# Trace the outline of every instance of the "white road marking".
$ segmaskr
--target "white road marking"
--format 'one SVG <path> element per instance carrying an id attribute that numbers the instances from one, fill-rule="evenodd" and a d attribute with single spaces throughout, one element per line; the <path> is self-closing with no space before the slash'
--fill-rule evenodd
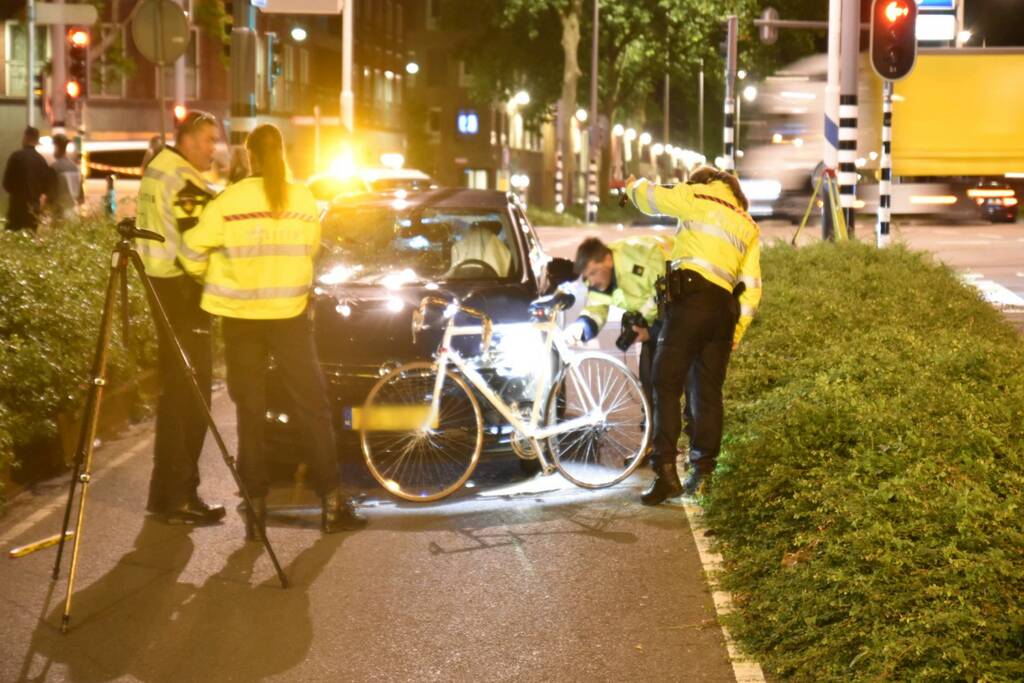
<path id="1" fill-rule="evenodd" d="M 66 493 L 62 493 L 53 501 L 40 508 L 12 527 L 0 538 L 0 547 L 7 545 L 13 540 L 42 520 L 52 513 L 66 506 Z M 104 471 L 114 469 L 146 449 L 152 447 L 153 439 L 150 435 L 109 462 L 104 464 L 99 470 Z M 94 477 L 97 470 L 95 467 L 93 471 Z"/>
<path id="2" fill-rule="evenodd" d="M 706 577 L 712 589 L 712 597 L 717 614 L 721 617 L 732 611 L 732 597 L 730 593 L 716 589 L 718 584 L 717 575 L 721 570 L 723 561 L 721 555 L 713 551 L 707 538 L 704 533 L 703 513 L 700 507 L 690 503 L 684 503 L 683 507 L 689 521 L 691 530 Z M 765 677 L 759 664 L 740 653 L 728 630 L 718 619 L 725 641 L 727 651 L 737 683 L 765 683 Z"/>
<path id="3" fill-rule="evenodd" d="M 1003 306 L 1020 307 L 1024 306 L 1024 299 L 1006 287 L 994 281 L 984 278 L 983 274 L 970 272 L 961 273 L 961 278 L 967 283 L 977 288 L 987 302 L 997 306 Z M 1024 277 L 1021 272 L 1017 275 Z"/>

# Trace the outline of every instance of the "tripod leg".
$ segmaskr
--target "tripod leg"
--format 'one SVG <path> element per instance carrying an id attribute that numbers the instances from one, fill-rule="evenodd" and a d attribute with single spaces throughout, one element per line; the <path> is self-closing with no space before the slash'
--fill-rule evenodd
<path id="1" fill-rule="evenodd" d="M 88 485 L 91 477 L 91 465 L 99 413 L 105 379 L 106 361 L 112 326 L 114 309 L 119 283 L 126 279 L 126 264 L 124 254 L 115 250 L 112 262 L 91 376 L 91 380 L 76 457 L 76 463 L 70 489 L 58 553 L 54 569 L 54 578 L 58 574 L 69 522 L 75 485 L 81 483 L 75 532 L 61 628 L 65 634 L 68 628 L 83 527 Z"/>
<path id="2" fill-rule="evenodd" d="M 237 470 L 235 460 L 230 454 L 216 425 L 203 392 L 196 379 L 196 375 L 187 355 L 174 332 L 166 313 L 154 288 L 145 274 L 144 267 L 138 254 L 133 251 L 130 255 L 132 263 L 146 290 L 158 323 L 173 343 L 180 367 L 188 378 L 195 399 L 202 408 L 210 431 L 216 443 L 225 464 L 229 470 L 244 500 L 247 514 L 254 515 L 250 496 Z M 265 533 L 261 531 L 257 533 L 266 550 L 283 589 L 288 587 L 287 578 Z"/>

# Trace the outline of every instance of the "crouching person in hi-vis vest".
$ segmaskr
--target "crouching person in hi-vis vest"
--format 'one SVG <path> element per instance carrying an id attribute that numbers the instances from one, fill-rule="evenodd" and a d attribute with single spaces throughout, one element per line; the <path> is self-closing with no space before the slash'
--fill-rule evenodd
<path id="1" fill-rule="evenodd" d="M 307 455 L 323 505 L 322 530 L 326 533 L 358 528 L 366 523 L 342 492 L 334 436 L 324 380 L 318 362 L 307 306 L 313 279 L 313 259 L 320 243 L 320 229 L 317 207 L 311 192 L 302 184 L 289 182 L 280 130 L 271 125 L 260 125 L 249 135 L 246 145 L 254 175 L 232 185 L 208 204 L 196 228 L 185 234 L 182 261 L 189 273 L 204 280 L 201 307 L 223 319 L 228 390 L 237 407 L 240 474 L 253 500 L 254 515 L 247 517 L 247 540 L 257 540 L 257 527 L 264 528 L 269 480 L 264 440 L 267 367 L 272 353 L 294 407 L 296 428 L 309 437 L 311 447 Z"/>
<path id="2" fill-rule="evenodd" d="M 654 424 L 653 463 L 657 474 L 653 487 L 642 496 L 643 504 L 654 505 L 681 494 L 693 495 L 715 467 L 721 443 L 723 427 L 723 386 L 731 351 L 737 347 L 754 314 L 761 297 L 759 228 L 747 211 L 748 204 L 736 176 L 705 166 L 693 171 L 688 182 L 664 189 L 644 179 L 629 178 L 625 187 L 629 198 L 645 214 L 674 216 L 681 221 L 671 256 L 664 318 L 654 362 Z M 684 484 L 680 482 L 676 470 L 677 444 L 682 426 L 680 402 L 685 387 L 688 400 L 689 472 Z"/>

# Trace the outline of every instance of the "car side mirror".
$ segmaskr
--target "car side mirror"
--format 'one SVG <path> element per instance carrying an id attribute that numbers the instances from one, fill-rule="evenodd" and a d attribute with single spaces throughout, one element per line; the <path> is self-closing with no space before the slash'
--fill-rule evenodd
<path id="1" fill-rule="evenodd" d="M 539 294 L 543 296 L 553 293 L 562 284 L 573 281 L 577 278 L 574 269 L 573 262 L 568 259 L 555 257 L 551 259 L 546 265 L 545 270 L 539 288 Z"/>

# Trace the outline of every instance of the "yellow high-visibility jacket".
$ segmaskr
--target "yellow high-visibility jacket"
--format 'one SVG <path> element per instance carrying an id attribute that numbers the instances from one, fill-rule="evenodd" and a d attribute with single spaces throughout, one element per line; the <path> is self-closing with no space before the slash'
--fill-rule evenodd
<path id="1" fill-rule="evenodd" d="M 719 180 L 704 184 L 680 183 L 671 188 L 664 188 L 640 178 L 627 187 L 628 196 L 638 209 L 649 215 L 668 215 L 680 219 L 680 225 L 671 255 L 673 268 L 693 270 L 711 282 L 731 292 L 741 281 L 746 287 L 739 299 L 740 315 L 734 334 L 734 343 L 738 343 L 751 323 L 762 296 L 759 227 L 750 215 L 740 207 L 727 184 Z"/>
<path id="2" fill-rule="evenodd" d="M 289 184 L 286 208 L 279 216 L 272 213 L 263 191 L 262 178 L 250 177 L 230 186 L 208 204 L 195 228 L 186 232 L 179 257 L 189 274 L 204 280 L 201 307 L 210 314 L 243 319 L 284 319 L 298 316 L 305 310 L 313 281 L 313 259 L 319 248 L 321 231 L 315 198 L 305 185 L 294 183 Z"/>
<path id="3" fill-rule="evenodd" d="M 174 147 L 165 147 L 147 165 L 141 181 L 137 205 L 137 226 L 164 236 L 165 241 L 161 243 L 151 240 L 137 240 L 136 245 L 149 277 L 167 278 L 186 274 L 177 260 L 183 234 L 195 226 L 203 209 L 212 197 L 213 192 L 198 170 L 194 167 Z"/>
<path id="4" fill-rule="evenodd" d="M 650 325 L 658 315 L 655 285 L 656 280 L 665 274 L 666 262 L 671 252 L 673 241 L 667 237 L 653 236 L 639 236 L 611 242 L 607 247 L 612 251 L 614 280 L 610 291 L 602 291 L 592 288 L 588 289 L 585 305 L 580 317 L 592 321 L 585 339 L 589 339 L 596 335 L 607 321 L 610 306 L 641 313 Z"/>

